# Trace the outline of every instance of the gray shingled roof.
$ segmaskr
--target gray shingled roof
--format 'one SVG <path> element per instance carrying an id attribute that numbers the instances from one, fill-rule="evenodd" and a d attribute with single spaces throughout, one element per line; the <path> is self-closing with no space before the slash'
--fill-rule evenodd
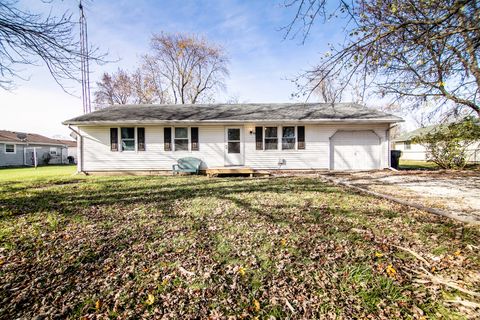
<path id="1" fill-rule="evenodd" d="M 239 104 L 177 105 L 131 105 L 113 106 L 87 114 L 65 121 L 64 124 L 95 124 L 120 122 L 124 123 L 135 122 L 149 123 L 172 122 L 224 122 L 307 121 L 348 121 L 397 122 L 404 121 L 400 118 L 374 109 L 369 109 L 357 104 L 347 103 L 328 104 L 324 103 L 283 103 L 279 104 Z"/>
<path id="2" fill-rule="evenodd" d="M 405 141 L 409 141 L 413 139 L 415 137 L 428 133 L 438 127 L 437 125 L 432 125 L 430 126 L 422 127 L 409 132 L 404 133 L 402 134 L 398 137 L 394 139 L 393 140 L 393 141 L 398 142 Z"/>

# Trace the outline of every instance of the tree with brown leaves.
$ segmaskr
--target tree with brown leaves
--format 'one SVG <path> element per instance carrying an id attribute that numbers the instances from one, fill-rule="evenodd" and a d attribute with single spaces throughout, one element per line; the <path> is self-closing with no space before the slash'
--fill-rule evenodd
<path id="1" fill-rule="evenodd" d="M 154 35 L 151 41 L 151 46 L 152 52 L 144 56 L 143 61 L 144 69 L 150 70 L 150 76 L 159 83 L 166 83 L 172 102 L 182 104 L 204 102 L 212 98 L 209 96 L 217 90 L 225 88 L 225 79 L 229 74 L 227 67 L 228 61 L 226 54 L 222 48 L 209 42 L 205 39 L 195 35 L 175 34 L 170 34 L 162 33 Z"/>
<path id="2" fill-rule="evenodd" d="M 157 83 L 149 74 L 138 68 L 133 74 L 121 69 L 119 69 L 113 73 L 104 73 L 100 81 L 97 82 L 97 89 L 94 94 L 96 103 L 98 107 L 120 104 L 120 105 L 129 104 L 139 104 L 168 103 L 167 92 L 162 88 L 161 84 Z"/>

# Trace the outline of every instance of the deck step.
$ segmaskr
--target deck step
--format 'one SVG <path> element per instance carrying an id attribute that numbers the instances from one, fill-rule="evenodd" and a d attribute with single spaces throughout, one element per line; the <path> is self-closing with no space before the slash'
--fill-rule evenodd
<path id="1" fill-rule="evenodd" d="M 248 175 L 251 177 L 261 175 L 269 175 L 269 172 L 265 171 L 260 171 L 247 167 L 242 167 L 238 168 L 232 167 L 226 167 L 222 168 L 212 168 L 206 169 L 206 173 L 208 177 L 217 177 L 223 175 Z"/>

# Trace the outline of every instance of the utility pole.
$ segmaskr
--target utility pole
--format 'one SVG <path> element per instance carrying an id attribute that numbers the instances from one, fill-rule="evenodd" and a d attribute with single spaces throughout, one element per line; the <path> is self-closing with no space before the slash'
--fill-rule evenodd
<path id="1" fill-rule="evenodd" d="M 89 73 L 89 60 L 88 40 L 87 29 L 87 23 L 83 8 L 82 1 L 80 0 L 79 3 L 80 19 L 79 17 L 80 33 L 80 39 L 81 61 L 81 66 L 82 88 L 82 92 L 83 110 L 84 114 L 91 112 L 90 90 Z"/>

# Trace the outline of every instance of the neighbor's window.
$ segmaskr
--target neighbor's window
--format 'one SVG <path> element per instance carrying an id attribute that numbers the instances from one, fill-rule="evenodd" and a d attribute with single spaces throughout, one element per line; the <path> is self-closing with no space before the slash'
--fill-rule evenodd
<path id="1" fill-rule="evenodd" d="M 57 148 L 55 147 L 51 147 L 50 150 L 50 155 L 54 155 L 53 156 L 57 155 Z"/>
<path id="2" fill-rule="evenodd" d="M 135 130 L 132 126 L 132 128 L 121 128 L 121 141 L 122 151 L 135 151 Z"/>
<path id="3" fill-rule="evenodd" d="M 411 142 L 410 141 L 406 141 L 405 144 L 405 150 L 410 150 L 411 148 Z"/>
<path id="4" fill-rule="evenodd" d="M 176 127 L 174 130 L 174 150 L 177 151 L 187 151 L 189 150 L 188 146 L 189 142 L 188 135 L 188 128 L 186 127 Z"/>
<path id="5" fill-rule="evenodd" d="M 276 150 L 278 147 L 278 131 L 277 127 L 265 127 L 265 150 Z"/>
<path id="6" fill-rule="evenodd" d="M 284 150 L 295 149 L 295 139 L 296 141 L 295 132 L 295 128 L 294 126 L 290 126 L 288 127 L 283 127 L 282 130 L 282 149 Z"/>
<path id="7" fill-rule="evenodd" d="M 13 144 L 5 144 L 5 153 L 15 153 L 15 145 Z"/>

